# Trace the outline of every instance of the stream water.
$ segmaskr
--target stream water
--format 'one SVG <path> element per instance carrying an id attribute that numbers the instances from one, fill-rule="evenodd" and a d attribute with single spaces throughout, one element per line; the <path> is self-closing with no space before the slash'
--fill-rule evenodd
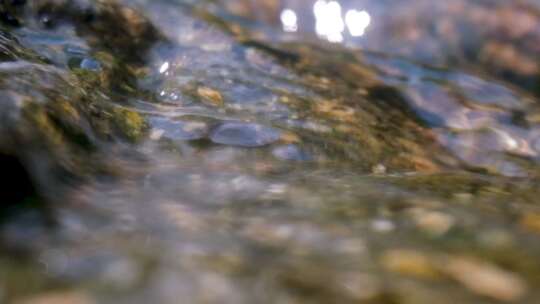
<path id="1" fill-rule="evenodd" d="M 146 0 L 2 0 L 0 6 L 0 165 L 3 183 L 0 192 L 0 303 L 382 303 L 538 303 L 540 298 L 540 102 L 540 5 L 539 1 L 317 0 L 234 0 L 228 1 Z"/>

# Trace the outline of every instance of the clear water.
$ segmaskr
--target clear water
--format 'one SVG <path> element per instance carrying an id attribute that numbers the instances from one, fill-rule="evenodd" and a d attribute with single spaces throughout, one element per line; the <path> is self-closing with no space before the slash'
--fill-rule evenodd
<path id="1" fill-rule="evenodd" d="M 539 71 L 540 13 L 537 1 L 374 1 L 133 1 L 37 1 L 18 6 L 1 2 L 0 61 L 0 158 L 6 180 L 0 235 L 0 301 L 4 303 L 224 303 L 536 303 L 540 297 L 540 209 L 537 184 L 540 147 Z"/>

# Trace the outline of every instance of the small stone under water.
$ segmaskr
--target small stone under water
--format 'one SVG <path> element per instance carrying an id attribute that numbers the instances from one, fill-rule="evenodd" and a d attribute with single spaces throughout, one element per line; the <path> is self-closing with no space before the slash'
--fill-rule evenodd
<path id="1" fill-rule="evenodd" d="M 150 118 L 150 123 L 156 132 L 154 133 L 160 135 L 156 137 L 160 138 L 163 136 L 175 140 L 195 140 L 200 139 L 206 136 L 208 130 L 207 126 L 204 122 L 192 121 L 176 121 L 165 118 Z"/>
<path id="2" fill-rule="evenodd" d="M 312 160 L 312 156 L 308 153 L 302 149 L 295 145 L 290 144 L 292 145 L 287 145 L 276 147 L 272 152 L 273 155 L 278 158 L 283 160 L 296 161 L 308 161 Z"/>
<path id="3" fill-rule="evenodd" d="M 81 68 L 86 70 L 95 71 L 99 71 L 101 68 L 101 66 L 99 62 L 93 59 L 89 58 L 85 58 L 81 61 L 80 66 Z"/>
<path id="4" fill-rule="evenodd" d="M 238 304 L 258 303 L 456 304 L 501 303 L 540 304 L 540 69 L 536 59 L 540 42 L 540 0 L 379 1 L 185 0 L 122 1 L 116 0 L 0 0 L 0 164 L 7 181 L 0 188 L 0 303 L 31 304 L 201 303 Z M 280 15 L 285 11 L 296 19 L 294 33 L 282 30 Z"/>
<path id="5" fill-rule="evenodd" d="M 94 59 L 87 57 L 82 58 L 78 56 L 84 54 L 84 50 L 75 48 L 70 48 L 72 49 L 66 50 L 67 53 L 71 53 L 77 55 L 69 59 L 68 64 L 70 68 L 75 69 L 80 69 L 89 71 L 93 72 L 97 72 L 101 71 L 101 66 L 100 62 Z"/>
<path id="6" fill-rule="evenodd" d="M 220 144 L 244 147 L 261 147 L 270 144 L 279 140 L 281 136 L 281 132 L 274 128 L 252 123 L 232 122 L 226 122 L 214 129 L 210 136 L 210 140 L 215 143 Z"/>

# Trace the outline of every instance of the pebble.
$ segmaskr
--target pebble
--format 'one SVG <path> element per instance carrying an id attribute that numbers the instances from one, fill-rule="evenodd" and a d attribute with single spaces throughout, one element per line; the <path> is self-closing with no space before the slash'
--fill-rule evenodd
<path id="1" fill-rule="evenodd" d="M 437 256 L 431 257 L 423 253 L 409 249 L 395 249 L 387 251 L 383 254 L 381 260 L 383 267 L 390 271 L 401 274 L 424 279 L 436 279 L 443 275 L 453 279 L 475 294 L 504 302 L 514 302 L 524 297 L 528 288 L 526 282 L 516 274 L 505 270 L 491 263 L 473 258 L 458 256 Z"/>
<path id="2" fill-rule="evenodd" d="M 414 277 L 432 279 L 438 276 L 437 270 L 429 257 L 423 253 L 408 249 L 396 249 L 385 252 L 382 256 L 381 260 L 383 267 L 390 271 Z"/>
<path id="3" fill-rule="evenodd" d="M 412 211 L 412 215 L 413 219 L 418 227 L 426 232 L 430 234 L 439 236 L 444 234 L 448 231 L 454 226 L 455 220 L 452 216 L 441 212 L 433 211 L 429 211 L 422 209 L 416 209 Z"/>
<path id="4" fill-rule="evenodd" d="M 197 91 L 198 96 L 201 98 L 203 103 L 213 106 L 222 106 L 224 102 L 222 96 L 220 92 L 211 88 L 205 87 L 199 87 Z"/>
<path id="5" fill-rule="evenodd" d="M 274 128 L 252 123 L 230 122 L 222 124 L 213 130 L 210 135 L 210 140 L 215 143 L 234 146 L 247 147 L 261 147 L 270 144 L 279 140 L 281 136 L 281 132 Z"/>
<path id="6" fill-rule="evenodd" d="M 454 257 L 449 259 L 445 265 L 444 269 L 447 274 L 454 279 L 476 294 L 492 298 L 496 300 L 508 302 L 516 301 L 523 297 L 527 291 L 526 283 L 519 277 L 515 274 L 502 269 L 495 265 L 485 262 L 463 257 Z"/>

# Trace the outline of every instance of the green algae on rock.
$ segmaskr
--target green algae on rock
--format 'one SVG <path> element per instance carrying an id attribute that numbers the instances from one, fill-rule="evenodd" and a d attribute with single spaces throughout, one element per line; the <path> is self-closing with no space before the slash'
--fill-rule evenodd
<path id="1" fill-rule="evenodd" d="M 118 127 L 121 132 L 121 134 L 131 141 L 136 141 L 140 140 L 145 133 L 145 131 L 147 128 L 147 124 L 144 118 L 138 113 L 132 110 L 118 108 L 113 110 L 113 116 L 114 124 Z"/>

